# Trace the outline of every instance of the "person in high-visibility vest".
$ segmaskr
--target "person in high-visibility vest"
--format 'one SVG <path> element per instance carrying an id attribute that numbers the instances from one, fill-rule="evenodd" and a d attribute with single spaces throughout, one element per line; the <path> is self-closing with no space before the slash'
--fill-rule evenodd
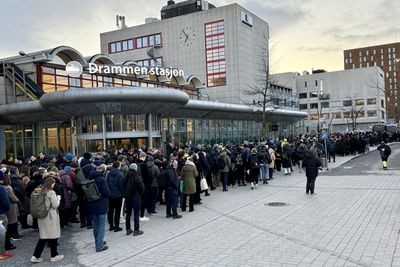
<path id="1" fill-rule="evenodd" d="M 380 151 L 380 154 L 383 166 L 383 169 L 387 169 L 388 165 L 387 162 L 389 157 L 391 153 L 391 149 L 383 140 L 379 146 L 378 146 L 377 150 Z"/>

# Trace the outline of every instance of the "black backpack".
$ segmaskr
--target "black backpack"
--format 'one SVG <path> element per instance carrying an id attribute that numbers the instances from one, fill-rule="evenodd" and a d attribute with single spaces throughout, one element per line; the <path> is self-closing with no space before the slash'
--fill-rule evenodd
<path id="1" fill-rule="evenodd" d="M 238 153 L 236 156 L 235 163 L 236 161 L 236 165 L 241 166 L 243 165 L 243 158 L 241 153 Z"/>
<path id="2" fill-rule="evenodd" d="M 219 158 L 218 156 L 217 163 L 218 169 L 221 170 L 225 169 L 226 165 L 226 163 L 224 157 L 220 156 Z"/>

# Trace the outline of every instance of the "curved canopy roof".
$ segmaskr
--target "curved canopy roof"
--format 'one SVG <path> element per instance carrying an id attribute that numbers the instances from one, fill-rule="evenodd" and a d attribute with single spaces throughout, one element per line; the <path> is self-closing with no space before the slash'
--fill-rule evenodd
<path id="1" fill-rule="evenodd" d="M 184 118 L 214 119 L 243 120 L 261 121 L 262 115 L 260 108 L 253 108 L 246 105 L 242 105 L 194 100 L 189 100 L 189 96 L 185 93 L 177 89 L 161 88 L 156 87 L 152 88 L 142 87 L 106 87 L 99 88 L 72 89 L 48 93 L 44 95 L 37 101 L 33 101 L 10 104 L 0 105 L 0 116 L 5 123 L 29 123 L 49 121 L 68 120 L 74 116 L 110 114 L 145 114 L 149 113 L 162 114 L 166 116 Z M 304 112 L 275 109 L 267 109 L 267 116 L 268 120 L 289 120 L 293 121 L 300 120 L 308 114 Z"/>

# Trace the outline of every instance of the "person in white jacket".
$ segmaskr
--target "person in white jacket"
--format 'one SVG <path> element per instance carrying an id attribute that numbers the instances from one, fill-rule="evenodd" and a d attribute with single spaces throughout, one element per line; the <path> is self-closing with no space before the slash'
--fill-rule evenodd
<path id="1" fill-rule="evenodd" d="M 65 257 L 63 255 L 59 255 L 57 251 L 57 240 L 61 235 L 60 224 L 60 220 L 58 212 L 58 208 L 60 204 L 61 197 L 57 196 L 53 188 L 55 184 L 55 178 L 48 176 L 50 177 L 45 178 L 43 185 L 43 189 L 46 190 L 47 199 L 46 200 L 46 205 L 50 206 L 49 211 L 46 217 L 38 219 L 39 233 L 40 238 L 37 243 L 35 250 L 31 259 L 31 263 L 38 263 L 44 260 L 40 257 L 45 247 L 46 243 L 49 243 L 51 252 L 50 262 L 60 261 Z"/>

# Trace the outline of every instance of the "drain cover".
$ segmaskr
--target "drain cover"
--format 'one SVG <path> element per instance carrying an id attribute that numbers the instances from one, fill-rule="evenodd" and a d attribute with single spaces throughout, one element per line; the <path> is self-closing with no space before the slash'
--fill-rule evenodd
<path id="1" fill-rule="evenodd" d="M 290 204 L 283 202 L 271 202 L 269 203 L 264 204 L 267 206 L 280 207 L 287 206 Z"/>

